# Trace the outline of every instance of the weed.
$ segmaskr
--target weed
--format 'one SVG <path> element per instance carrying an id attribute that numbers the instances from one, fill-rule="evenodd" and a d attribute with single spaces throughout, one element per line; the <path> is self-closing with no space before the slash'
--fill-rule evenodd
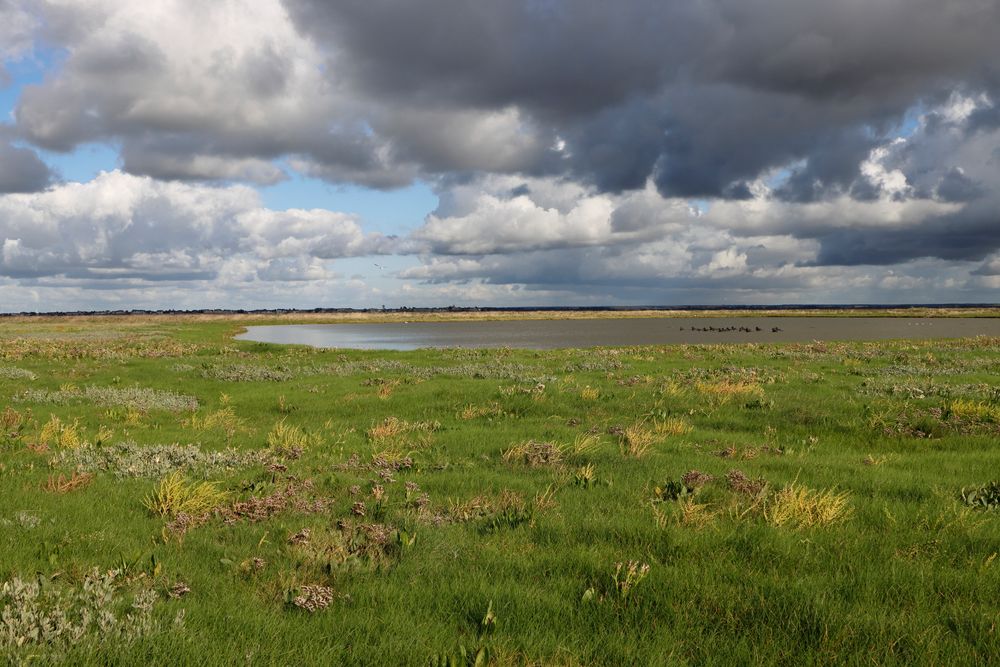
<path id="1" fill-rule="evenodd" d="M 176 471 L 161 480 L 157 488 L 142 503 L 153 515 L 172 517 L 182 514 L 193 516 L 200 516 L 221 505 L 227 500 L 228 493 L 219 489 L 215 483 L 210 482 L 192 483 L 185 480 L 181 473 Z"/>
<path id="2" fill-rule="evenodd" d="M 191 592 L 190 586 L 184 582 L 178 581 L 170 587 L 167 593 L 170 598 L 175 599 L 179 599 L 185 596 Z"/>
<path id="3" fill-rule="evenodd" d="M 230 525 L 243 521 L 254 523 L 266 520 L 280 513 L 287 512 L 294 512 L 298 514 L 311 514 L 325 511 L 330 503 L 327 498 L 316 497 L 314 485 L 310 479 L 300 480 L 289 479 L 284 486 L 267 495 L 257 496 L 234 502 L 229 506 L 218 508 L 217 513 L 225 523 Z"/>
<path id="4" fill-rule="evenodd" d="M 49 475 L 46 483 L 43 488 L 46 492 L 63 494 L 86 487 L 94 480 L 94 473 L 74 472 L 69 478 L 62 474 L 57 475 Z"/>
<path id="5" fill-rule="evenodd" d="M 253 431 L 247 425 L 245 421 L 236 415 L 232 407 L 226 407 L 200 416 L 193 412 L 189 418 L 182 421 L 182 426 L 198 431 L 221 430 L 230 439 L 239 433 L 248 433 Z"/>
<path id="6" fill-rule="evenodd" d="M 968 506 L 981 509 L 992 510 L 1000 509 L 1000 481 L 994 481 L 985 485 L 968 489 L 963 488 L 960 493 L 961 500 Z"/>
<path id="7" fill-rule="evenodd" d="M 320 585 L 303 585 L 298 590 L 298 594 L 291 601 L 292 605 L 298 608 L 303 609 L 311 613 L 327 608 L 334 599 L 334 592 L 332 588 Z"/>
<path id="8" fill-rule="evenodd" d="M 689 487 L 684 483 L 673 480 L 669 480 L 662 486 L 654 487 L 653 496 L 654 502 L 667 502 L 674 501 L 694 493 L 694 489 Z"/>
<path id="9" fill-rule="evenodd" d="M 107 472 L 119 477 L 160 477 L 177 470 L 202 473 L 212 470 L 241 468 L 266 462 L 268 453 L 259 451 L 239 451 L 232 448 L 220 451 L 207 452 L 194 445 L 139 445 L 133 442 L 122 442 L 100 447 L 83 445 L 75 449 L 58 453 L 50 462 L 54 465 L 70 464 L 80 472 Z"/>
<path id="10" fill-rule="evenodd" d="M 0 366 L 0 379 L 13 380 L 25 380 L 32 381 L 38 378 L 32 371 L 12 366 Z"/>
<path id="11" fill-rule="evenodd" d="M 696 529 L 700 529 L 706 526 L 713 521 L 716 515 L 715 511 L 711 510 L 709 505 L 695 502 L 694 498 L 689 496 L 681 499 L 677 506 L 679 509 L 678 524 L 682 526 Z"/>
<path id="12" fill-rule="evenodd" d="M 502 459 L 507 463 L 519 463 L 533 467 L 555 465 L 559 464 L 564 459 L 564 450 L 563 446 L 553 443 L 530 440 L 529 441 L 515 445 L 502 452 Z"/>
<path id="13" fill-rule="evenodd" d="M 767 482 L 761 478 L 753 479 L 749 478 L 742 470 L 733 469 L 728 472 L 726 476 L 726 481 L 729 489 L 734 492 L 745 496 L 754 497 L 758 496 L 764 492 L 767 488 Z"/>
<path id="14" fill-rule="evenodd" d="M 154 410 L 174 412 L 188 412 L 198 409 L 198 400 L 194 397 L 156 389 L 138 386 L 124 388 L 104 386 L 87 386 L 82 390 L 71 384 L 65 384 L 58 391 L 28 390 L 17 396 L 16 400 L 24 402 L 64 405 L 79 402 L 89 402 L 105 407 L 121 407 L 145 413 Z"/>
<path id="15" fill-rule="evenodd" d="M 596 471 L 593 464 L 588 464 L 578 468 L 574 474 L 574 484 L 585 489 L 590 488 L 596 484 Z"/>
<path id="16" fill-rule="evenodd" d="M 695 470 L 690 470 L 682 475 L 681 480 L 682 484 L 688 489 L 693 491 L 698 489 L 713 481 L 714 477 L 710 474 Z"/>
<path id="17" fill-rule="evenodd" d="M 202 377 L 210 379 L 228 382 L 284 382 L 294 378 L 295 374 L 291 369 L 283 367 L 270 367 L 262 365 L 237 364 L 229 365 L 206 365 L 201 372 Z"/>
<path id="18" fill-rule="evenodd" d="M 506 417 L 507 413 L 498 402 L 493 401 L 483 405 L 474 405 L 470 404 L 464 407 L 457 415 L 459 419 L 466 421 L 484 417 L 495 418 Z"/>
<path id="19" fill-rule="evenodd" d="M 660 436 L 671 436 L 686 435 L 694 429 L 690 422 L 682 418 L 676 417 L 668 417 L 662 420 L 653 420 L 653 431 Z"/>
<path id="20" fill-rule="evenodd" d="M 281 414 L 287 415 L 292 413 L 296 408 L 288 403 L 284 395 L 279 395 L 277 402 L 277 411 Z"/>
<path id="21" fill-rule="evenodd" d="M 19 438 L 24 427 L 26 419 L 25 415 L 8 405 L 0 415 L 0 438 L 11 440 L 15 440 Z"/>
<path id="22" fill-rule="evenodd" d="M 625 563 L 621 562 L 615 563 L 614 570 L 612 575 L 613 589 L 618 597 L 622 602 L 627 601 L 633 595 L 636 588 L 648 575 L 650 571 L 650 566 L 645 563 L 641 563 L 637 561 L 629 561 Z"/>
<path id="23" fill-rule="evenodd" d="M 491 515 L 487 519 L 482 528 L 484 533 L 492 533 L 504 530 L 512 530 L 522 526 L 530 525 L 534 522 L 535 512 L 534 505 L 524 502 L 519 497 L 517 502 L 506 502 Z"/>
<path id="24" fill-rule="evenodd" d="M 366 431 L 367 438 L 374 443 L 379 443 L 398 438 L 404 435 L 417 432 L 427 434 L 440 429 L 440 422 L 409 422 L 398 418 L 392 415 L 375 424 Z"/>
<path id="25" fill-rule="evenodd" d="M 140 590 L 129 599 L 120 591 L 124 581 L 117 570 L 102 573 L 95 568 L 85 575 L 79 585 L 42 583 L 38 580 L 26 580 L 16 576 L 0 584 L 0 647 L 12 658 L 25 649 L 35 652 L 40 649 L 52 652 L 52 659 L 57 659 L 62 651 L 79 644 L 102 642 L 119 642 L 130 643 L 160 631 L 162 626 L 154 620 L 153 611 L 159 599 L 157 594 L 149 589 Z M 183 616 L 181 612 L 175 619 L 175 626 L 182 624 Z"/>
<path id="26" fill-rule="evenodd" d="M 736 399 L 741 400 L 748 400 L 755 397 L 763 399 L 763 389 L 755 380 L 733 379 L 727 378 L 715 381 L 702 381 L 695 384 L 696 391 L 707 396 L 714 405 L 722 405 Z"/>
<path id="27" fill-rule="evenodd" d="M 600 397 L 600 393 L 599 389 L 593 388 L 588 385 L 581 390 L 580 395 L 581 399 L 585 401 L 595 401 Z"/>
<path id="28" fill-rule="evenodd" d="M 267 436 L 267 446 L 281 455 L 297 454 L 308 447 L 310 443 L 310 438 L 300 427 L 286 423 L 284 418 L 274 424 L 272 429 Z"/>
<path id="29" fill-rule="evenodd" d="M 50 445 L 64 449 L 75 449 L 84 444 L 82 438 L 78 421 L 74 421 L 72 424 L 64 423 L 56 415 L 50 415 L 50 419 L 43 427 L 38 437 L 38 444 L 45 446 Z"/>
<path id="30" fill-rule="evenodd" d="M 636 423 L 624 428 L 620 436 L 619 446 L 623 456 L 639 459 L 643 458 L 647 454 L 655 440 L 655 433 L 641 423 Z"/>
<path id="31" fill-rule="evenodd" d="M 544 396 L 546 385 L 542 382 L 535 382 L 537 383 L 526 385 L 519 385 L 501 386 L 499 389 L 501 395 L 508 397 L 521 394 L 530 396 L 537 400 Z"/>
<path id="32" fill-rule="evenodd" d="M 952 402 L 948 407 L 949 410 L 948 417 L 953 416 L 961 420 L 965 420 L 977 422 L 995 423 L 1000 422 L 1000 406 L 968 400 L 961 399 Z"/>
<path id="33" fill-rule="evenodd" d="M 821 527 L 845 520 L 850 514 L 849 494 L 845 492 L 838 493 L 832 490 L 815 490 L 793 483 L 778 491 L 764 506 L 764 517 L 768 523 L 776 527 L 786 526 L 797 528 Z"/>

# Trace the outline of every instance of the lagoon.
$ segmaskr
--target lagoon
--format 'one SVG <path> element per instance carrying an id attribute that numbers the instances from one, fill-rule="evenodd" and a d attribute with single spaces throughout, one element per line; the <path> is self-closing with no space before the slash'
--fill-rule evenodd
<path id="1" fill-rule="evenodd" d="M 409 322 L 251 326 L 236 339 L 267 343 L 308 345 L 313 347 L 382 350 L 411 350 L 425 348 L 498 348 L 545 349 L 640 345 L 750 343 L 955 338 L 983 335 L 1000 337 L 1000 318 L 821 317 L 695 317 L 419 322 Z"/>

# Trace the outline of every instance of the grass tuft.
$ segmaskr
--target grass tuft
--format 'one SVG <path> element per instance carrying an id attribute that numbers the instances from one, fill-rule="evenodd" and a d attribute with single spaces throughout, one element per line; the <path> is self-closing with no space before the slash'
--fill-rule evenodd
<path id="1" fill-rule="evenodd" d="M 217 484 L 210 482 L 193 483 L 186 481 L 181 473 L 176 471 L 161 480 L 152 493 L 144 499 L 143 504 L 154 515 L 166 517 L 175 517 L 181 514 L 192 516 L 201 516 L 224 504 L 228 498 L 228 493 L 218 488 Z"/>
<path id="2" fill-rule="evenodd" d="M 846 520 L 851 513 L 849 492 L 838 492 L 831 490 L 814 490 L 793 482 L 775 493 L 764 506 L 764 516 L 767 522 L 776 527 L 808 528 L 828 526 Z"/>

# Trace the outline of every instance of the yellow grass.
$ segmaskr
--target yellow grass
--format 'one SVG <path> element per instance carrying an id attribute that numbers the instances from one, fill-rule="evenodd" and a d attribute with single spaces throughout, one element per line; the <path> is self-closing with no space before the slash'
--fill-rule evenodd
<path id="1" fill-rule="evenodd" d="M 657 435 L 664 436 L 671 436 L 684 435 L 690 433 L 693 429 L 692 423 L 680 417 L 669 417 L 662 420 L 654 420 L 653 425 L 653 430 Z"/>
<path id="2" fill-rule="evenodd" d="M 154 491 L 142 503 L 151 512 L 159 516 L 175 516 L 182 513 L 192 516 L 200 516 L 225 503 L 229 495 L 211 482 L 191 483 L 186 481 L 180 472 L 175 472 L 162 479 Z"/>
<path id="3" fill-rule="evenodd" d="M 416 432 L 429 433 L 436 430 L 441 426 L 438 422 L 409 422 L 394 416 L 390 416 L 370 427 L 366 432 L 367 438 L 373 442 L 378 443 L 397 438 L 404 435 Z"/>
<path id="4" fill-rule="evenodd" d="M 831 490 L 815 490 L 793 483 L 778 491 L 764 507 L 764 516 L 767 522 L 775 526 L 786 526 L 796 528 L 807 528 L 825 526 L 845 520 L 851 513 L 848 493 Z"/>
<path id="5" fill-rule="evenodd" d="M 78 422 L 74 421 L 72 424 L 64 423 L 55 415 L 51 415 L 49 421 L 43 426 L 38 438 L 39 444 L 45 446 L 51 445 L 66 449 L 75 449 L 82 445 L 83 441 Z"/>
<path id="6" fill-rule="evenodd" d="M 305 449 L 309 443 L 309 439 L 307 435 L 300 427 L 288 424 L 282 419 L 276 423 L 267 436 L 267 443 L 269 447 L 278 451 L 287 452 L 296 449 Z"/>
<path id="7" fill-rule="evenodd" d="M 502 460 L 507 463 L 521 463 L 531 466 L 555 465 L 561 462 L 564 457 L 564 447 L 560 444 L 530 440 L 526 442 L 517 444 L 502 452 Z"/>
<path id="8" fill-rule="evenodd" d="M 753 397 L 760 398 L 764 396 L 763 389 L 754 381 L 723 379 L 718 381 L 708 382 L 697 382 L 696 387 L 697 391 L 709 397 L 714 403 L 723 404 L 735 399 L 745 399 Z"/>
<path id="9" fill-rule="evenodd" d="M 976 421 L 995 422 L 1000 422 L 1000 407 L 966 399 L 959 399 L 951 403 L 949 407 L 952 414 L 960 418 Z"/>
<path id="10" fill-rule="evenodd" d="M 620 438 L 620 448 L 623 455 L 632 458 L 643 458 L 649 451 L 655 439 L 655 433 L 642 423 L 637 423 L 626 427 Z"/>

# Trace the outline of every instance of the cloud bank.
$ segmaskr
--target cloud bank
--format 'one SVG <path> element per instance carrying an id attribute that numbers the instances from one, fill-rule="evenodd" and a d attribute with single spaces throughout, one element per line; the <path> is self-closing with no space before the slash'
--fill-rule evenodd
<path id="1" fill-rule="evenodd" d="M 409 257 L 393 271 L 391 301 L 630 302 L 995 300 L 1000 261 L 1000 4 L 987 0 L 799 3 L 793 0 L 708 0 L 701 2 L 518 0 L 495 2 L 372 0 L 224 0 L 215 3 L 105 0 L 0 0 L 0 85 L 12 83 L 11 65 L 48 53 L 44 76 L 21 85 L 9 122 L 0 127 L 0 275 L 21 286 L 32 280 L 213 282 L 239 275 L 267 285 L 322 285 L 342 259 L 383 254 Z M 329 210 L 268 210 L 255 189 L 302 175 L 337 185 L 392 189 L 418 182 L 433 188 L 441 203 L 403 239 L 365 233 L 365 220 Z M 93 143 L 115 147 L 121 168 L 86 183 L 63 182 L 37 151 L 71 153 Z"/>

